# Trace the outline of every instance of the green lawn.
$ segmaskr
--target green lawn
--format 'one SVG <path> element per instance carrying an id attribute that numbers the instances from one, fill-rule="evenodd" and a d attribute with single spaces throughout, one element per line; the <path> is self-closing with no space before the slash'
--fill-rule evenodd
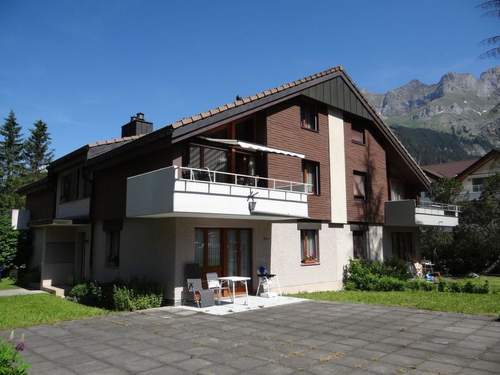
<path id="1" fill-rule="evenodd" d="M 65 320 L 73 320 L 102 315 L 107 314 L 106 310 L 86 306 L 65 300 L 51 295 L 43 294 L 38 294 L 34 295 L 29 295 L 9 297 L 0 297 L 0 330 L 42 324 L 50 324 Z"/>
<path id="2" fill-rule="evenodd" d="M 301 293 L 294 295 L 301 298 L 306 298 L 316 300 L 349 302 L 375 304 L 406 307 L 439 311 L 455 312 L 473 314 L 489 314 L 496 315 L 500 314 L 500 293 L 478 294 L 454 293 L 435 292 L 415 291 L 391 292 L 344 291 L 339 292 L 329 292 Z"/>
<path id="3" fill-rule="evenodd" d="M 11 289 L 16 288 L 18 287 L 14 284 L 14 280 L 13 280 L 9 278 L 4 278 L 0 279 L 0 290 Z"/>
<path id="4" fill-rule="evenodd" d="M 482 283 L 487 279 L 490 286 L 490 294 L 451 293 L 419 291 L 385 292 L 359 291 L 354 291 L 303 293 L 294 294 L 298 297 L 316 300 L 362 303 L 409 307 L 428 310 L 454 312 L 474 314 L 487 314 L 500 315 L 500 277 L 496 276 L 482 276 L 478 278 L 447 278 L 446 280 L 460 281 L 461 282 L 470 281 L 473 283 Z"/>

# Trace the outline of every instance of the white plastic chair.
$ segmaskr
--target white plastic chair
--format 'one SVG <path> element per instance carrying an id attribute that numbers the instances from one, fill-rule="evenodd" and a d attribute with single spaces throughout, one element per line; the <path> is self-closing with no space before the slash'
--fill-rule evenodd
<path id="1" fill-rule="evenodd" d="M 259 281 L 257 290 L 256 295 L 268 297 L 276 296 L 277 295 L 281 296 L 282 294 L 281 287 L 279 281 L 278 276 L 273 274 L 266 274 L 262 275 L 258 273 L 258 277 Z M 278 289 L 278 293 L 274 293 L 271 291 L 272 285 L 275 280 Z"/>
<path id="2" fill-rule="evenodd" d="M 222 296 L 222 290 L 229 290 L 230 289 L 227 283 L 225 283 L 221 282 L 218 278 L 218 274 L 215 272 L 211 272 L 206 274 L 207 282 L 208 289 L 214 290 L 217 294 L 219 302 Z"/>

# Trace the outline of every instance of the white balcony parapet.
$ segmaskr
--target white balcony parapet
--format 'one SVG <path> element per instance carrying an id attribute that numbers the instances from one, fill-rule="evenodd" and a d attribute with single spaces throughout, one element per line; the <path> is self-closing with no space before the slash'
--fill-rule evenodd
<path id="1" fill-rule="evenodd" d="M 205 216 L 212 216 L 235 217 L 248 216 L 255 219 L 272 217 L 276 219 L 294 217 L 303 218 L 308 217 L 307 198 L 313 187 L 309 184 L 261 177 L 202 169 L 172 166 L 128 178 L 127 183 L 127 217 L 134 217 Z"/>
<path id="2" fill-rule="evenodd" d="M 421 202 L 417 204 L 415 200 L 400 200 L 398 201 L 391 201 L 385 202 L 385 224 L 389 226 L 428 226 L 451 227 L 458 225 L 459 216 L 460 210 L 459 206 L 432 202 Z"/>

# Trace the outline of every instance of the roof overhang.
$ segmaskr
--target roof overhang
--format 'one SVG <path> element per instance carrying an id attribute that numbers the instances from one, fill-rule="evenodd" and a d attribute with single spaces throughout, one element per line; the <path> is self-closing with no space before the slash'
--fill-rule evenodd
<path id="1" fill-rule="evenodd" d="M 491 160 L 493 160 L 496 158 L 500 158 L 500 151 L 495 149 L 492 149 L 492 150 L 482 157 L 475 162 L 456 176 L 456 178 L 462 181 L 469 175 L 480 168 L 484 165 Z"/>

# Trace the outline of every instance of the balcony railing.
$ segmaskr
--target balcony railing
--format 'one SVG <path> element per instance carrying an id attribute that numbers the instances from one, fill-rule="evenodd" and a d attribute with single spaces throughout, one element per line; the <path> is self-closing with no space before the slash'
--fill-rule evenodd
<path id="1" fill-rule="evenodd" d="M 429 201 L 420 201 L 418 204 L 415 200 L 410 199 L 406 200 L 397 200 L 385 202 L 385 224 L 389 226 L 405 227 L 406 226 L 426 226 L 453 227 L 459 224 L 458 223 L 460 210 L 459 206 L 448 204 L 437 203 Z"/>
<path id="2" fill-rule="evenodd" d="M 445 216 L 453 216 L 457 217 L 460 212 L 460 208 L 458 205 L 439 203 L 428 201 L 421 201 L 415 205 L 417 209 L 419 208 L 435 210 L 443 211 Z"/>
<path id="3" fill-rule="evenodd" d="M 258 220 L 283 220 L 291 218 L 308 218 L 308 198 L 312 190 L 311 184 L 233 173 L 186 167 L 170 166 L 127 178 L 127 205 L 126 209 L 127 217 L 160 217 L 183 216 L 224 217 L 228 218 L 235 217 L 246 218 Z"/>
<path id="4" fill-rule="evenodd" d="M 284 191 L 308 194 L 312 194 L 312 184 L 289 181 L 277 179 L 233 173 L 217 171 L 213 170 L 184 167 L 176 167 L 176 178 L 183 180 L 202 182 L 209 182 L 213 183 L 235 185 L 249 187 L 264 188 Z"/>

